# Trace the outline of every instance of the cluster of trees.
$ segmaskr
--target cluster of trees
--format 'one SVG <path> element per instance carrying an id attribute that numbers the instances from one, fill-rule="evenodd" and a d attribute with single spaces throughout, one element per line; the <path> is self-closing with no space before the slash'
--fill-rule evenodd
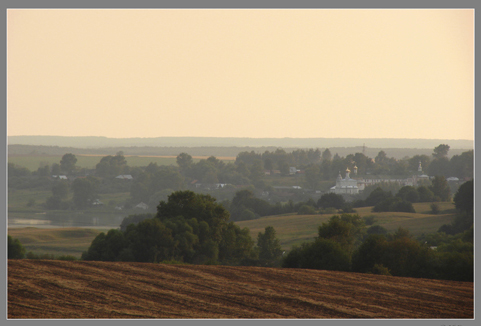
<path id="1" fill-rule="evenodd" d="M 240 221 L 256 219 L 263 216 L 276 215 L 296 212 L 300 214 L 317 214 L 317 206 L 315 201 L 311 198 L 305 201 L 300 201 L 295 203 L 291 200 L 284 203 L 278 202 L 272 204 L 265 200 L 255 197 L 254 193 L 251 190 L 245 189 L 236 192 L 232 200 L 225 199 L 227 200 L 222 201 L 222 205 L 230 212 L 231 220 L 234 221 Z M 344 201 L 344 200 L 340 195 L 339 197 Z"/>
<path id="2" fill-rule="evenodd" d="M 401 228 L 391 234 L 385 229 L 378 225 L 374 225 L 366 230 L 366 223 L 373 224 L 373 218 L 362 219 L 357 215 L 348 214 L 336 215 L 331 218 L 328 223 L 323 223 L 318 230 L 318 237 L 312 242 L 307 242 L 298 247 L 293 247 L 283 261 L 282 266 L 288 268 L 307 268 L 358 272 L 390 275 L 454 280 L 463 281 L 473 281 L 474 270 L 473 265 L 473 181 L 468 181 L 461 186 L 454 197 L 455 206 L 458 211 L 457 217 L 451 225 L 443 225 L 436 234 L 424 236 L 417 241 L 409 235 L 409 231 Z M 404 190 L 400 196 L 405 195 Z M 438 248 L 432 249 L 433 245 Z"/>
<path id="3" fill-rule="evenodd" d="M 161 201 L 157 208 L 156 215 L 144 214 L 140 216 L 129 216 L 123 224 L 120 230 L 110 230 L 107 234 L 101 233 L 95 238 L 87 251 L 83 253 L 82 259 L 89 260 L 153 262 L 174 261 L 197 264 L 239 264 L 248 265 L 273 262 L 280 257 L 280 247 L 273 228 L 266 228 L 265 233 L 259 233 L 257 247 L 254 243 L 247 228 L 242 229 L 229 220 L 229 212 L 210 195 L 196 194 L 191 191 L 177 191 L 170 195 L 167 202 Z"/>
<path id="4" fill-rule="evenodd" d="M 415 212 L 412 203 L 425 202 L 451 201 L 451 193 L 449 185 L 444 176 L 435 176 L 430 186 L 425 186 L 423 185 L 418 187 L 408 186 L 404 186 L 399 189 L 395 196 L 393 195 L 391 190 L 384 190 L 381 186 L 371 187 L 371 189 L 366 188 L 365 192 L 366 198 L 353 201 L 352 206 L 355 207 L 361 207 L 374 206 L 372 211 L 377 212 L 395 211 L 398 212 Z"/>
<path id="5" fill-rule="evenodd" d="M 97 197 L 99 185 L 101 181 L 97 178 L 92 176 L 77 178 L 72 182 L 65 180 L 56 180 L 52 182 L 52 188 L 51 186 L 52 196 L 46 199 L 45 208 L 55 210 L 60 209 L 64 210 L 71 209 L 84 209 L 90 207 L 96 198 Z M 71 190 L 73 194 L 72 200 L 67 199 Z"/>
<path id="6" fill-rule="evenodd" d="M 248 168 L 255 168 L 269 170 L 279 170 L 282 175 L 289 175 L 289 167 L 293 166 L 296 167 L 306 166 L 310 164 L 318 164 L 321 159 L 321 151 L 318 149 L 314 149 L 302 150 L 304 149 L 295 150 L 289 153 L 280 148 L 272 152 L 266 151 L 262 154 L 253 152 L 242 152 L 237 155 L 235 163 L 238 166 L 244 166 Z"/>
<path id="7" fill-rule="evenodd" d="M 300 268 L 347 271 L 410 277 L 416 277 L 465 281 L 473 281 L 474 270 L 473 265 L 473 248 L 472 229 L 464 232 L 455 237 L 448 237 L 443 233 L 438 234 L 445 242 L 440 244 L 434 251 L 427 241 L 423 243 L 412 238 L 407 230 L 400 228 L 394 233 L 377 234 L 373 231 L 369 235 L 364 229 L 364 221 L 357 215 L 344 214 L 340 216 L 333 216 L 328 223 L 323 223 L 319 228 L 318 237 L 312 242 L 307 242 L 298 247 L 293 247 L 281 264 L 283 268 Z"/>

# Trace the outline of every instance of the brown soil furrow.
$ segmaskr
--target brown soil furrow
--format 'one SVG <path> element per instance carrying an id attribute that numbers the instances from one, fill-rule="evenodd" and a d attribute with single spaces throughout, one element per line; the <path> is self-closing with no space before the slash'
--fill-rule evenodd
<path id="1" fill-rule="evenodd" d="M 474 292 L 473 283 L 394 277 L 353 273 L 309 270 L 249 267 L 173 265 L 138 263 L 104 262 L 79 262 L 28 260 L 9 260 L 8 265 L 8 318 L 235 318 L 280 318 L 284 319 L 303 318 L 473 318 L 473 304 Z"/>

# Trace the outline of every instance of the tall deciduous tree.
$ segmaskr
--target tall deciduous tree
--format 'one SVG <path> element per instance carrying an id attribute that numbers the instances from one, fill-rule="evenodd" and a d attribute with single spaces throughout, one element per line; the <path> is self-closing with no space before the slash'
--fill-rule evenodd
<path id="1" fill-rule="evenodd" d="M 446 144 L 440 144 L 439 146 L 435 147 L 432 154 L 435 159 L 443 158 L 447 157 L 448 152 L 450 148 L 450 146 Z"/>
<path id="2" fill-rule="evenodd" d="M 64 155 L 63 156 L 60 162 L 60 166 L 61 170 L 70 173 L 72 173 L 76 168 L 75 163 L 76 165 L 77 159 L 75 155 L 71 153 L 68 153 Z"/>
<path id="3" fill-rule="evenodd" d="M 459 188 L 454 197 L 454 202 L 456 209 L 466 212 L 473 212 L 474 208 L 474 181 L 470 180 L 462 184 Z"/>
<path id="4" fill-rule="evenodd" d="M 156 217 L 162 221 L 171 218 L 182 216 L 187 220 L 195 217 L 199 223 L 203 221 L 208 224 L 210 231 L 210 236 L 214 241 L 219 242 L 221 238 L 221 231 L 229 219 L 229 212 L 220 204 L 215 202 L 217 200 L 209 195 L 197 194 L 191 191 L 177 191 L 170 195 L 167 202 L 161 201 L 157 209 L 158 209 Z"/>
<path id="5" fill-rule="evenodd" d="M 279 241 L 276 236 L 276 231 L 271 225 L 265 228 L 265 233 L 259 232 L 258 237 L 257 245 L 259 248 L 259 258 L 263 260 L 274 260 L 278 258 L 282 255 L 282 250 Z"/>
<path id="6" fill-rule="evenodd" d="M 325 148 L 327 149 L 322 152 L 322 160 L 325 161 L 331 161 L 332 157 L 332 155 L 329 149 L 327 148 Z"/>
<path id="7" fill-rule="evenodd" d="M 97 193 L 98 183 L 98 179 L 91 177 L 86 178 L 76 178 L 72 184 L 73 196 L 73 201 L 76 208 L 79 209 L 85 208 L 90 206 L 94 199 Z"/>
<path id="8" fill-rule="evenodd" d="M 448 201 L 451 199 L 451 195 L 450 188 L 444 176 L 435 176 L 430 187 L 430 189 L 434 194 L 436 196 L 442 201 Z"/>
<path id="9" fill-rule="evenodd" d="M 180 169 L 184 171 L 188 169 L 188 168 L 192 166 L 193 162 L 192 156 L 186 153 L 181 153 L 177 156 L 176 161 L 178 165 L 179 165 Z"/>

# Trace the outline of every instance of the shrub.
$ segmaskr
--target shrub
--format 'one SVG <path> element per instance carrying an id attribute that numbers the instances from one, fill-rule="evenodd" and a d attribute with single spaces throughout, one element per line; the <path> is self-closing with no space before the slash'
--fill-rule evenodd
<path id="1" fill-rule="evenodd" d="M 282 261 L 282 267 L 287 268 L 295 268 L 318 269 L 327 270 L 346 271 L 350 271 L 350 258 L 348 252 L 342 248 L 340 244 L 332 240 L 320 238 L 317 238 L 313 243 L 304 243 L 299 247 L 294 247 Z"/>
<path id="2" fill-rule="evenodd" d="M 24 258 L 25 254 L 25 249 L 18 239 L 14 239 L 10 236 L 8 236 L 8 259 L 20 259 Z"/>
<path id="3" fill-rule="evenodd" d="M 383 275 L 391 276 L 390 270 L 386 267 L 381 264 L 374 264 L 373 269 L 372 267 L 371 272 L 372 274 Z"/>
<path id="4" fill-rule="evenodd" d="M 384 234 L 384 235 L 388 233 L 387 229 L 379 225 L 374 225 L 367 229 L 367 232 L 366 230 L 367 235 L 376 234 Z"/>
<path id="5" fill-rule="evenodd" d="M 323 209 L 321 208 L 319 211 L 320 214 L 336 214 L 337 212 L 336 208 L 332 207 L 330 207 Z"/>
<path id="6" fill-rule="evenodd" d="M 375 222 L 375 216 L 373 215 L 369 215 L 367 216 L 363 217 L 365 225 L 369 226 L 374 224 Z"/>
<path id="7" fill-rule="evenodd" d="M 240 221 L 243 221 L 256 219 L 256 214 L 250 210 L 248 209 L 244 209 L 240 215 L 239 218 Z"/>
<path id="8" fill-rule="evenodd" d="M 375 212 L 406 212 L 415 213 L 414 206 L 413 208 L 412 203 L 411 203 L 398 197 L 390 197 L 380 202 L 373 207 L 372 211 Z"/>
<path id="9" fill-rule="evenodd" d="M 341 209 L 344 206 L 345 202 L 344 198 L 340 195 L 333 193 L 328 193 L 321 196 L 317 203 L 318 207 L 323 208 L 325 209 L 329 207 L 333 207 L 337 209 Z"/>
<path id="10" fill-rule="evenodd" d="M 301 268 L 314 269 L 345 271 L 350 271 L 350 260 L 349 253 L 342 248 L 341 244 L 329 239 L 318 238 L 312 243 L 304 248 L 301 259 Z"/>
<path id="11" fill-rule="evenodd" d="M 431 211 L 431 213 L 434 214 L 438 214 L 440 211 L 439 205 L 435 203 L 433 203 L 430 205 Z"/>
<path id="12" fill-rule="evenodd" d="M 30 252 L 27 253 L 26 256 L 27 259 L 38 259 L 47 260 L 51 260 L 55 259 L 54 255 L 52 254 L 44 253 L 46 254 L 37 254 L 30 251 Z"/>
<path id="13" fill-rule="evenodd" d="M 346 203 L 341 210 L 342 213 L 356 213 L 356 210 L 354 210 L 351 204 L 348 204 Z"/>
<path id="14" fill-rule="evenodd" d="M 78 260 L 77 257 L 70 255 L 62 255 L 56 258 L 59 260 L 70 261 L 74 261 Z"/>
<path id="15" fill-rule="evenodd" d="M 316 214 L 316 211 L 314 207 L 307 205 L 302 205 L 299 209 L 298 211 L 298 215 L 312 215 Z"/>

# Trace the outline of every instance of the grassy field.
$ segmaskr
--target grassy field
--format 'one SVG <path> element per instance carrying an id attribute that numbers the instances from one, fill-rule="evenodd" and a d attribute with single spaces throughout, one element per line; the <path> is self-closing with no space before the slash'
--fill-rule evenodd
<path id="1" fill-rule="evenodd" d="M 405 213 L 391 212 L 375 213 L 371 212 L 372 207 L 357 208 L 356 210 L 361 217 L 370 216 L 375 216 L 375 225 L 380 225 L 385 228 L 390 232 L 394 231 L 400 227 L 408 229 L 413 236 L 417 237 L 425 233 L 434 233 L 444 224 L 450 223 L 454 218 L 454 203 L 442 202 L 438 203 L 441 213 L 434 215 L 430 213 L 430 203 L 417 203 L 413 205 L 417 213 Z M 317 229 L 323 222 L 327 222 L 333 214 L 313 215 L 298 215 L 294 213 L 285 215 L 263 217 L 255 220 L 236 222 L 241 228 L 246 227 L 250 229 L 251 237 L 256 241 L 259 232 L 264 232 L 266 226 L 273 226 L 284 250 L 289 250 L 292 245 L 299 245 L 304 242 L 313 240 L 317 235 Z"/>
<path id="2" fill-rule="evenodd" d="M 48 164 L 59 163 L 62 158 L 62 155 L 54 156 L 47 156 L 30 155 L 26 156 L 16 156 L 8 157 L 8 162 L 13 163 L 20 166 L 25 167 L 31 171 L 36 171 L 41 166 Z M 156 163 L 159 165 L 176 165 L 176 156 L 131 156 L 125 155 L 128 166 L 132 167 L 145 166 L 149 165 L 151 163 Z M 102 157 L 107 156 L 107 155 L 76 155 L 77 161 L 76 166 L 83 168 L 94 169 L 95 167 L 100 161 Z M 225 162 L 233 162 L 236 157 L 218 157 Z M 193 161 L 197 162 L 201 159 L 206 159 L 208 156 L 193 156 Z"/>
<path id="3" fill-rule="evenodd" d="M 71 255 L 80 258 L 82 252 L 87 250 L 94 238 L 101 232 L 107 231 L 107 229 L 93 229 L 73 228 L 47 229 L 28 227 L 30 228 L 10 228 L 7 233 L 14 238 L 18 238 L 21 243 L 25 247 L 27 252 L 31 251 L 37 254 L 52 254 L 56 257 L 62 255 Z"/>

